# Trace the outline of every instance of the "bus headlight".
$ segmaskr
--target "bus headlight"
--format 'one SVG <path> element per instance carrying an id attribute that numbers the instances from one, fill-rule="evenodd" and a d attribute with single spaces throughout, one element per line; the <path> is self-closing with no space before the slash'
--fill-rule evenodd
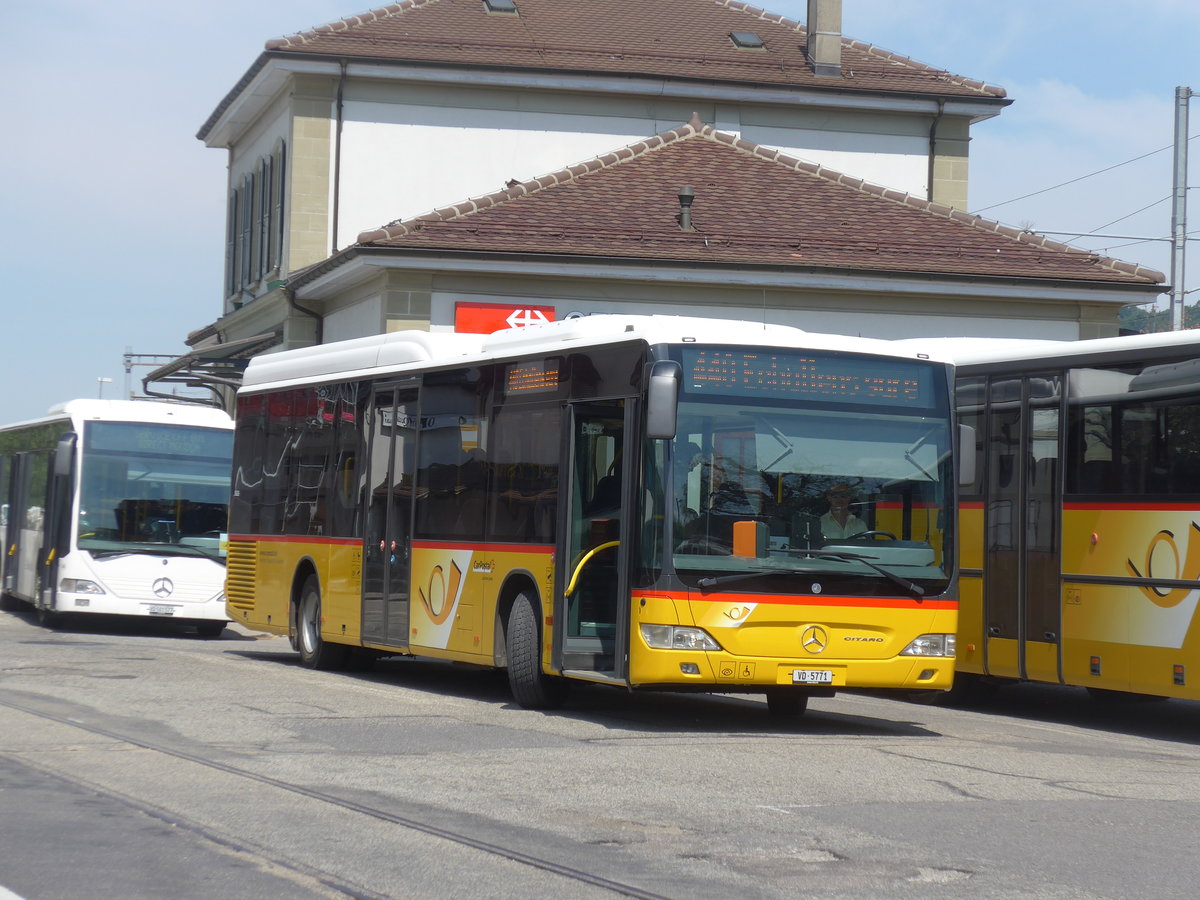
<path id="1" fill-rule="evenodd" d="M 901 651 L 900 655 L 927 657 L 955 657 L 956 648 L 956 636 L 952 634 L 924 634 L 915 639 Z"/>
<path id="2" fill-rule="evenodd" d="M 721 649 L 720 645 L 704 630 L 697 627 L 642 624 L 640 627 L 642 636 L 647 645 L 653 649 L 717 651 Z"/>
<path id="3" fill-rule="evenodd" d="M 96 582 L 87 579 L 63 578 L 60 583 L 60 590 L 64 592 L 97 595 L 102 595 L 106 593 Z"/>

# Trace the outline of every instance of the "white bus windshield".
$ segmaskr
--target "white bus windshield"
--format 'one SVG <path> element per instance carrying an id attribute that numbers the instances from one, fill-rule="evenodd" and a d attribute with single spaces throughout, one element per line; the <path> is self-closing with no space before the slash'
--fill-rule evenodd
<path id="1" fill-rule="evenodd" d="M 77 546 L 95 552 L 166 552 L 187 555 L 216 555 L 227 521 L 233 432 L 216 429 L 171 425 L 117 422 L 90 422 L 85 424 L 80 482 L 80 504 Z"/>

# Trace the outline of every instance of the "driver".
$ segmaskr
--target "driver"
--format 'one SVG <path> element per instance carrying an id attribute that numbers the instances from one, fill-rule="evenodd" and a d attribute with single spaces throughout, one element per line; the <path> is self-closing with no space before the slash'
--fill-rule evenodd
<path id="1" fill-rule="evenodd" d="M 867 524 L 850 511 L 850 506 L 855 497 L 848 484 L 838 482 L 827 491 L 825 496 L 830 507 L 829 511 L 820 517 L 820 530 L 824 540 L 847 538 L 868 531 Z"/>

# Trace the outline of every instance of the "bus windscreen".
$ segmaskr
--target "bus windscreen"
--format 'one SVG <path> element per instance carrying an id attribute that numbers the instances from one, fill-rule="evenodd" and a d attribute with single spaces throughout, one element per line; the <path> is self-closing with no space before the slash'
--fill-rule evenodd
<path id="1" fill-rule="evenodd" d="M 215 552 L 227 523 L 232 433 L 224 430 L 170 425 L 120 422 L 90 422 L 85 427 L 80 487 L 79 546 L 94 551 L 125 551 L 150 544 L 168 544 L 183 552 Z"/>

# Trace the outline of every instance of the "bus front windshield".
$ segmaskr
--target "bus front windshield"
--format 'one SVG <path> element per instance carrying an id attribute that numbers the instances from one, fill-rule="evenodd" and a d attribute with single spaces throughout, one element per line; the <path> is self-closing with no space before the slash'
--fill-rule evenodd
<path id="1" fill-rule="evenodd" d="M 97 554 L 139 552 L 216 556 L 227 523 L 233 431 L 180 425 L 120 422 L 87 422 L 84 427 L 80 487 L 77 546 Z"/>
<path id="2" fill-rule="evenodd" d="M 668 499 L 673 568 L 683 583 L 705 590 L 765 591 L 773 593 L 833 593 L 922 596 L 941 592 L 947 587 L 951 515 L 947 493 L 952 470 L 947 378 L 942 368 L 914 361 L 808 355 L 802 360 L 778 353 L 772 355 L 772 379 L 747 378 L 738 352 L 731 369 L 717 368 L 716 381 L 693 377 L 698 367 L 685 357 L 684 391 L 679 407 L 678 431 L 669 456 L 673 489 Z M 891 386 L 907 379 L 912 392 L 864 389 L 862 381 Z M 794 375 L 802 361 L 821 374 Z"/>

